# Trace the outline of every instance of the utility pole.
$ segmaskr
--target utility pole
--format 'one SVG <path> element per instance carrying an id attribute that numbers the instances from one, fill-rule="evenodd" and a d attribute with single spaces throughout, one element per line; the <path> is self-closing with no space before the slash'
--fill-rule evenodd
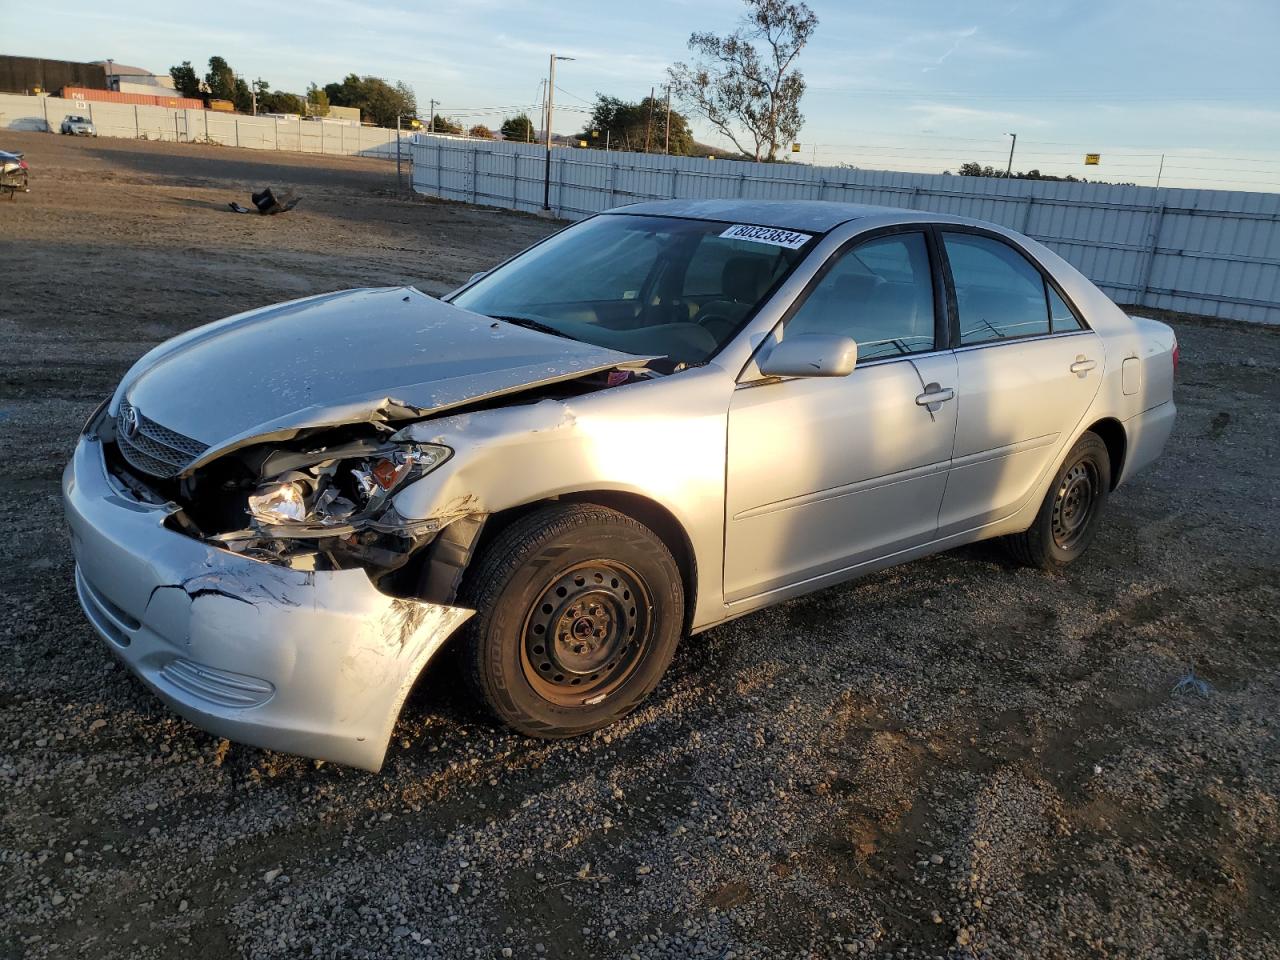
<path id="1" fill-rule="evenodd" d="M 669 83 L 666 89 L 666 115 L 664 145 L 664 154 L 669 155 L 670 139 L 671 99 L 671 88 Z"/>
<path id="2" fill-rule="evenodd" d="M 397 134 L 396 141 L 397 145 L 396 154 L 397 188 L 398 195 L 403 193 L 401 159 L 401 148 L 402 144 L 401 135 L 401 115 L 397 114 L 397 123 L 396 130 Z"/>
<path id="3" fill-rule="evenodd" d="M 434 133 L 434 128 L 435 108 L 438 101 L 434 99 L 430 99 L 429 102 L 429 132 Z"/>
<path id="4" fill-rule="evenodd" d="M 555 84 L 555 65 L 558 60 L 568 61 L 575 59 L 567 56 L 557 56 L 552 52 L 549 63 L 549 75 L 546 91 L 546 151 L 544 173 L 544 200 L 543 209 L 549 211 L 550 183 L 552 151 L 552 134 L 554 90 Z"/>
<path id="5" fill-rule="evenodd" d="M 1012 139 L 1008 163 L 1006 174 L 1006 178 L 1010 178 L 1011 174 L 1012 162 L 1016 145 L 1017 133 L 1009 133 Z"/>
<path id="6" fill-rule="evenodd" d="M 651 91 L 648 103 L 648 110 L 646 122 L 644 153 L 648 155 L 650 146 L 650 136 L 653 114 L 654 98 L 655 88 L 651 86 Z"/>
<path id="7" fill-rule="evenodd" d="M 258 92 L 264 87 L 264 82 L 260 76 L 255 82 L 253 86 L 252 96 L 253 110 L 253 115 L 257 117 L 257 98 Z"/>
<path id="8" fill-rule="evenodd" d="M 1163 166 L 1165 158 L 1165 154 L 1162 153 L 1158 170 L 1155 187 L 1158 191 L 1162 177 Z"/>

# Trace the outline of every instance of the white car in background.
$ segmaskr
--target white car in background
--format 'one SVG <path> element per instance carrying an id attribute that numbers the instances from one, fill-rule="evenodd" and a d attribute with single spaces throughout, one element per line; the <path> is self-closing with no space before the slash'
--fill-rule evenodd
<path id="1" fill-rule="evenodd" d="M 1110 492 L 1158 456 L 1173 426 L 1177 341 L 1168 325 L 1128 316 L 1082 274 L 1038 242 L 991 224 L 917 211 L 834 203 L 709 200 L 638 203 L 569 226 L 439 301 L 410 288 L 345 291 L 262 308 L 184 334 L 144 355 L 86 425 L 63 481 L 81 605 L 112 651 L 179 713 L 214 733 L 248 743 L 378 769 L 401 705 L 425 665 L 456 631 L 471 686 L 499 719 L 527 734 L 556 738 L 596 730 L 633 710 L 657 685 L 681 638 L 778 602 L 961 544 L 1002 536 L 1022 562 L 1053 569 L 1078 559 L 1095 535 Z"/>
<path id="2" fill-rule="evenodd" d="M 60 126 L 60 133 L 66 135 L 87 136 L 94 137 L 98 135 L 94 123 L 88 118 L 77 115 L 70 115 L 65 117 Z"/>

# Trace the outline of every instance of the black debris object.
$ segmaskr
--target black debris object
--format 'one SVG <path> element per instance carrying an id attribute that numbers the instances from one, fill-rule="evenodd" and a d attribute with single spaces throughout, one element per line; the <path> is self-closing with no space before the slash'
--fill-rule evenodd
<path id="1" fill-rule="evenodd" d="M 283 198 L 278 198 L 272 189 L 268 187 L 251 195 L 251 200 L 258 213 L 262 215 L 273 215 L 290 211 L 294 208 L 301 198 L 294 196 L 290 193 L 286 193 Z M 256 211 L 233 201 L 229 203 L 230 209 L 238 213 L 250 214 Z"/>

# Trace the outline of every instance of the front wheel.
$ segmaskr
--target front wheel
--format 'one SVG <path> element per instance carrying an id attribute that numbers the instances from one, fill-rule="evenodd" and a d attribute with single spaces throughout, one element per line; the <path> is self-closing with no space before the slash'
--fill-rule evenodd
<path id="1" fill-rule="evenodd" d="M 466 629 L 464 662 L 471 685 L 497 718 L 521 733 L 549 739 L 588 733 L 616 721 L 638 706 L 657 684 L 672 659 L 684 626 L 684 597 L 680 571 L 665 543 L 644 525 L 617 511 L 590 504 L 553 504 L 520 518 L 496 537 L 476 563 L 462 590 L 462 602 L 478 610 Z"/>
<path id="2" fill-rule="evenodd" d="M 1065 566 L 1083 553 L 1094 537 L 1111 488 L 1111 468 L 1109 452 L 1103 439 L 1088 431 L 1075 444 L 1060 467 L 1033 523 L 1026 531 L 1006 538 L 1006 544 L 1014 558 L 1025 565 L 1048 569 Z"/>

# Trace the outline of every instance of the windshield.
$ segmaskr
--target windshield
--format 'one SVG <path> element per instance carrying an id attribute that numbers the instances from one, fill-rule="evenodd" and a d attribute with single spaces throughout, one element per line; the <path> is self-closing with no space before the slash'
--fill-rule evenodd
<path id="1" fill-rule="evenodd" d="M 809 234 L 717 222 L 631 215 L 600 215 L 567 229 L 477 281 L 451 301 L 468 310 L 546 330 L 570 338 L 635 354 L 668 357 L 676 362 L 699 363 L 709 359 L 736 334 L 775 285 L 802 258 L 813 237 Z"/>

